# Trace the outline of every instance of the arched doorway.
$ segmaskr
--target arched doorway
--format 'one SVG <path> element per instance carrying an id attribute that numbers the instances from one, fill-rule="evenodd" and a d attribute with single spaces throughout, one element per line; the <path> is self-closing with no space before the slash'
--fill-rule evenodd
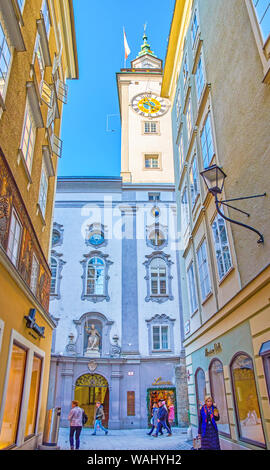
<path id="1" fill-rule="evenodd" d="M 103 421 L 103 425 L 108 426 L 109 414 L 109 389 L 107 380 L 102 376 L 98 374 L 84 374 L 78 378 L 75 385 L 74 399 L 79 401 L 79 406 L 83 408 L 88 417 L 88 420 L 85 427 L 93 427 L 93 423 L 95 410 L 95 405 L 98 400 L 103 404 L 105 416 L 105 420 Z"/>

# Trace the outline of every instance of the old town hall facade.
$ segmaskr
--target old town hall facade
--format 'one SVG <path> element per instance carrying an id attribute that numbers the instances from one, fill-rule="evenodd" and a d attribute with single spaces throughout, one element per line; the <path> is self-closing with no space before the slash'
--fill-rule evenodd
<path id="1" fill-rule="evenodd" d="M 106 423 L 111 429 L 148 427 L 151 406 L 159 397 L 173 403 L 176 411 L 175 425 L 187 425 L 187 399 L 186 374 L 182 344 L 183 340 L 181 278 L 181 250 L 176 231 L 176 206 L 174 184 L 174 169 L 171 133 L 170 102 L 160 96 L 162 77 L 162 62 L 151 50 L 145 34 L 140 53 L 131 63 L 131 67 L 116 74 L 121 118 L 121 177 L 60 177 L 57 184 L 51 257 L 52 277 L 50 311 L 57 326 L 53 339 L 48 407 L 61 406 L 61 425 L 68 426 L 67 416 L 72 399 L 77 399 L 88 415 L 88 426 L 92 425 L 95 401 L 100 400 L 104 405 Z"/>

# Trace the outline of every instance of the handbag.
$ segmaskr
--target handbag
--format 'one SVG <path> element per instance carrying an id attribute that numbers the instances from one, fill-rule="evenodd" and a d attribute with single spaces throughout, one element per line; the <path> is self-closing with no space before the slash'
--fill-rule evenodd
<path id="1" fill-rule="evenodd" d="M 201 437 L 197 436 L 198 437 L 193 438 L 193 447 L 196 451 L 197 450 L 201 449 Z"/>

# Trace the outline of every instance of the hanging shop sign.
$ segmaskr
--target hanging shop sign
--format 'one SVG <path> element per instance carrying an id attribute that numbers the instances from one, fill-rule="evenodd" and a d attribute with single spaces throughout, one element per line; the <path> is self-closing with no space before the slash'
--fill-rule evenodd
<path id="1" fill-rule="evenodd" d="M 168 385 L 173 385 L 171 381 L 162 381 L 162 377 L 158 377 L 158 378 L 154 380 L 152 384 L 153 386 Z"/>
<path id="2" fill-rule="evenodd" d="M 38 335 L 39 336 L 45 338 L 44 334 L 45 328 L 45 327 L 38 326 L 36 322 L 35 321 L 36 309 L 30 309 L 29 314 L 28 316 L 24 316 L 24 317 L 26 320 L 26 327 L 31 329 L 37 333 Z"/>
<path id="3" fill-rule="evenodd" d="M 222 352 L 222 347 L 220 343 L 215 343 L 213 347 L 211 347 L 213 348 L 208 350 L 208 348 L 205 349 L 205 356 L 207 357 L 212 355 L 217 354 Z"/>

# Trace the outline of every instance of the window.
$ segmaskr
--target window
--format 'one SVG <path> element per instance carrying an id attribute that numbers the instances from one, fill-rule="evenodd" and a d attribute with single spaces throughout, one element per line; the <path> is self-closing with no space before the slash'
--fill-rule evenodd
<path id="1" fill-rule="evenodd" d="M 181 134 L 179 144 L 179 157 L 180 169 L 180 173 L 182 169 L 184 164 L 184 147 L 183 136 L 183 132 L 181 132 Z"/>
<path id="2" fill-rule="evenodd" d="M 177 121 L 178 121 L 180 117 L 181 105 L 181 97 L 180 88 L 178 88 L 176 98 L 176 111 Z"/>
<path id="3" fill-rule="evenodd" d="M 16 211 L 13 209 L 11 218 L 9 235 L 7 253 L 9 257 L 15 266 L 17 266 L 19 257 L 21 240 L 22 232 L 22 226 L 17 215 Z"/>
<path id="4" fill-rule="evenodd" d="M 21 148 L 23 156 L 27 167 L 30 174 L 31 172 L 32 164 L 34 149 L 36 130 L 33 117 L 31 112 L 29 104 L 27 100 L 24 121 L 23 128 L 21 144 Z"/>
<path id="5" fill-rule="evenodd" d="M 204 168 L 206 168 L 209 166 L 212 159 L 214 155 L 214 150 L 212 132 L 210 118 L 210 113 L 208 113 L 201 135 L 201 140 L 203 159 Z"/>
<path id="6" fill-rule="evenodd" d="M 86 295 L 104 295 L 104 274 L 105 272 L 104 261 L 100 258 L 93 257 L 89 262 L 88 265 L 86 285 Z"/>
<path id="7" fill-rule="evenodd" d="M 0 92 L 3 97 L 4 93 L 5 87 L 6 86 L 9 69 L 9 68 L 11 61 L 11 54 L 4 31 L 3 31 L 1 23 L 0 24 Z"/>
<path id="8" fill-rule="evenodd" d="M 166 295 L 167 293 L 167 288 L 166 269 L 166 265 L 165 261 L 160 258 L 155 258 L 151 263 L 150 267 L 151 279 L 151 295 Z"/>
<path id="9" fill-rule="evenodd" d="M 44 77 L 45 69 L 45 63 L 43 54 L 40 41 L 40 37 L 39 33 L 37 33 L 36 42 L 34 52 L 34 66 L 38 82 L 41 86 L 41 83 Z"/>
<path id="10" fill-rule="evenodd" d="M 40 388 L 40 383 L 42 364 L 42 360 L 38 356 L 34 355 L 31 379 L 30 390 L 28 405 L 26 425 L 25 432 L 25 437 L 30 436 L 35 433 L 38 404 Z"/>
<path id="11" fill-rule="evenodd" d="M 230 251 L 225 222 L 225 220 L 218 214 L 213 223 L 212 226 L 215 248 L 218 269 L 219 279 L 221 280 L 227 272 L 228 272 L 232 265 Z"/>
<path id="12" fill-rule="evenodd" d="M 42 8 L 42 12 L 44 19 L 45 27 L 47 35 L 47 36 L 49 35 L 50 27 L 50 17 L 48 7 L 47 1 L 45 0 L 43 0 Z"/>
<path id="13" fill-rule="evenodd" d="M 156 169 L 154 168 L 159 168 L 159 156 L 155 154 L 152 155 L 148 154 L 150 155 L 145 155 L 145 168 Z"/>
<path id="14" fill-rule="evenodd" d="M 191 27 L 192 39 L 192 48 L 194 45 L 196 40 L 199 27 L 198 22 L 197 11 L 196 9 L 193 16 L 192 29 Z"/>
<path id="15" fill-rule="evenodd" d="M 252 359 L 244 353 L 239 353 L 233 360 L 231 364 L 231 372 L 234 396 L 239 434 L 241 440 L 254 443 L 265 447 L 265 440 L 262 426 L 255 379 L 253 363 Z"/>
<path id="16" fill-rule="evenodd" d="M 195 279 L 194 270 L 194 266 L 192 261 L 187 271 L 188 277 L 189 294 L 190 302 L 191 313 L 193 313 L 197 310 L 198 306 L 197 300 L 196 289 Z"/>
<path id="17" fill-rule="evenodd" d="M 209 373 L 211 388 L 211 394 L 216 404 L 219 411 L 220 419 L 218 422 L 218 427 L 219 431 L 223 434 L 230 435 L 230 430 L 228 412 L 226 394 L 224 377 L 223 366 L 219 360 L 215 359 L 211 363 L 209 369 Z"/>
<path id="18" fill-rule="evenodd" d="M 262 357 L 263 364 L 264 368 L 266 385 L 267 385 L 268 394 L 269 402 L 270 400 L 270 341 L 265 341 L 267 342 L 262 343 L 259 353 L 259 356 Z"/>
<path id="19" fill-rule="evenodd" d="M 188 198 L 187 189 L 185 186 L 183 193 L 182 192 L 181 205 L 181 220 L 182 230 L 185 231 L 188 225 L 189 221 L 189 215 Z"/>
<path id="20" fill-rule="evenodd" d="M 189 71 L 188 70 L 188 60 L 187 53 L 186 53 L 184 58 L 183 69 L 184 85 L 184 87 L 185 89 L 188 82 Z"/>
<path id="21" fill-rule="evenodd" d="M 45 219 L 46 206 L 47 202 L 48 182 L 48 177 L 46 169 L 44 165 L 42 167 L 41 179 L 40 184 L 39 203 L 40 208 L 44 219 Z"/>
<path id="22" fill-rule="evenodd" d="M 24 7 L 25 1 L 26 0 L 17 0 L 20 10 L 22 11 Z"/>
<path id="23" fill-rule="evenodd" d="M 154 122 L 148 121 L 150 122 L 145 122 L 144 125 L 144 132 L 148 134 L 149 133 L 157 133 L 157 124 L 158 123 Z"/>
<path id="24" fill-rule="evenodd" d="M 200 101 L 205 82 L 202 59 L 202 54 L 201 54 L 199 59 L 195 75 L 196 84 L 197 94 L 198 101 Z"/>
<path id="25" fill-rule="evenodd" d="M 152 331 L 153 335 L 152 342 L 153 346 L 153 350 L 167 350 L 169 349 L 168 334 L 168 326 L 158 325 L 154 325 Z"/>
<path id="26" fill-rule="evenodd" d="M 148 200 L 151 201 L 160 201 L 160 193 L 148 193 Z"/>
<path id="27" fill-rule="evenodd" d="M 39 263 L 35 255 L 36 254 L 33 254 L 32 265 L 31 274 L 30 287 L 33 293 L 36 294 L 37 288 L 37 284 L 39 272 Z"/>
<path id="28" fill-rule="evenodd" d="M 20 417 L 21 404 L 24 384 L 25 370 L 26 364 L 27 352 L 21 347 L 13 343 L 11 361 L 7 390 L 5 406 L 0 438 L 0 449 L 6 448 L 16 443 L 18 426 Z"/>
<path id="29" fill-rule="evenodd" d="M 190 140 L 192 132 L 193 125 L 192 120 L 192 115 L 191 102 L 191 98 L 189 98 L 188 107 L 187 105 L 186 119 L 187 131 L 188 137 L 188 141 Z"/>
<path id="30" fill-rule="evenodd" d="M 199 186 L 198 172 L 197 165 L 197 159 L 195 154 L 195 156 L 191 167 L 190 174 L 190 187 L 191 195 L 192 207 L 193 207 L 196 201 L 198 194 L 200 193 Z"/>
<path id="31" fill-rule="evenodd" d="M 195 377 L 196 396 L 197 404 L 197 409 L 198 417 L 200 414 L 200 407 L 205 404 L 206 388 L 206 382 L 205 375 L 204 371 L 200 368 L 196 370 Z"/>
<path id="32" fill-rule="evenodd" d="M 205 240 L 204 240 L 197 252 L 198 264 L 200 283 L 201 290 L 202 300 L 205 300 L 207 296 L 211 291 L 211 287 L 209 273 L 207 257 L 206 242 Z"/>
<path id="33" fill-rule="evenodd" d="M 268 38 L 270 34 L 270 1 L 268 0 L 252 0 L 255 9 L 258 22 L 259 24 L 264 44 Z"/>
<path id="34" fill-rule="evenodd" d="M 58 263 L 56 259 L 55 258 L 51 258 L 51 267 L 50 265 L 51 271 L 51 285 L 50 294 L 57 294 L 57 287 L 58 269 Z"/>
<path id="35" fill-rule="evenodd" d="M 154 247 L 158 247 L 162 246 L 165 242 L 165 238 L 163 234 L 159 229 L 155 229 L 154 231 L 150 233 L 149 238 L 151 243 Z"/>

